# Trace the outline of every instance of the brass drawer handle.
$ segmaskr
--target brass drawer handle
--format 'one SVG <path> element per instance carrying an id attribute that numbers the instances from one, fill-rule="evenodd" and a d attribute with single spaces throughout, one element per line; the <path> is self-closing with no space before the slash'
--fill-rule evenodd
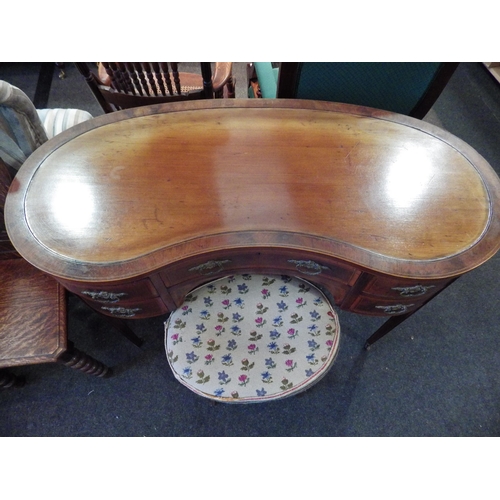
<path id="1" fill-rule="evenodd" d="M 329 268 L 310 260 L 288 260 L 288 262 L 296 265 L 297 270 L 303 274 L 310 275 L 316 275 L 321 274 L 322 270 L 328 270 Z"/>
<path id="2" fill-rule="evenodd" d="M 127 317 L 127 318 L 135 316 L 137 312 L 141 311 L 141 308 L 134 308 L 114 307 L 102 306 L 101 309 L 109 312 L 113 315 L 121 317 Z"/>
<path id="3" fill-rule="evenodd" d="M 384 313 L 392 315 L 393 314 L 398 314 L 405 313 L 409 310 L 408 309 L 414 306 L 414 304 L 405 305 L 401 304 L 395 304 L 397 305 L 381 306 L 375 306 L 375 308 L 384 310 Z"/>
<path id="4" fill-rule="evenodd" d="M 212 260 L 202 264 L 194 267 L 187 270 L 190 272 L 197 272 L 201 275 L 210 275 L 218 273 L 224 269 L 224 265 L 231 262 L 231 260 L 226 260 L 216 261 Z"/>
<path id="5" fill-rule="evenodd" d="M 117 293 L 104 291 L 95 291 L 85 290 L 80 293 L 91 298 L 91 299 L 99 302 L 110 303 L 115 303 L 129 294 L 122 292 Z"/>
<path id="6" fill-rule="evenodd" d="M 396 287 L 390 288 L 395 291 L 399 291 L 401 296 L 406 297 L 411 297 L 420 296 L 426 294 L 428 290 L 435 287 L 435 285 L 430 285 L 426 286 L 420 285 L 414 285 L 416 286 L 404 287 Z"/>

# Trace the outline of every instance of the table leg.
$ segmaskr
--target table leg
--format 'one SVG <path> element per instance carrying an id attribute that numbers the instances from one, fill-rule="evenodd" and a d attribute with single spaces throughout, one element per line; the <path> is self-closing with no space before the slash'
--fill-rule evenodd
<path id="1" fill-rule="evenodd" d="M 25 381 L 24 377 L 17 376 L 6 370 L 0 370 L 0 389 L 6 389 L 14 387 L 22 387 L 25 385 Z"/>
<path id="2" fill-rule="evenodd" d="M 393 329 L 404 321 L 415 312 L 411 312 L 402 315 L 394 316 L 389 319 L 373 334 L 369 337 L 365 343 L 364 348 L 367 351 L 371 346 L 373 344 L 387 334 Z"/>
<path id="3" fill-rule="evenodd" d="M 118 318 L 114 318 L 110 316 L 105 316 L 106 318 L 116 330 L 117 330 L 126 338 L 138 347 L 139 347 L 143 344 L 143 340 L 138 337 L 127 325 L 124 320 Z"/>
<path id="4" fill-rule="evenodd" d="M 449 286 L 459 278 L 454 278 L 442 289 L 437 293 L 422 304 L 416 309 L 408 313 L 392 317 L 385 322 L 377 331 L 368 338 L 364 346 L 364 349 L 367 350 L 377 341 L 387 334 L 393 329 L 411 316 L 415 313 L 427 303 L 445 290 Z"/>
<path id="5" fill-rule="evenodd" d="M 108 377 L 112 375 L 112 370 L 107 366 L 75 348 L 71 342 L 70 342 L 67 350 L 56 360 L 59 362 L 73 369 L 82 371 L 85 373 L 99 377 Z"/>

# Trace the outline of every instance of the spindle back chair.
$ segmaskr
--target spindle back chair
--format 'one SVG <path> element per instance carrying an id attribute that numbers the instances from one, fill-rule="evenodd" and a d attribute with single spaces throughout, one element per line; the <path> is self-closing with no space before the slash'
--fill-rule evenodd
<path id="1" fill-rule="evenodd" d="M 234 81 L 232 75 L 232 63 L 215 63 L 212 75 L 212 64 L 207 62 L 199 63 L 200 73 L 178 71 L 182 63 L 152 62 L 102 62 L 97 64 L 97 73 L 91 70 L 86 63 L 74 63 L 84 77 L 97 100 L 106 113 L 124 109 L 146 105 L 195 99 L 230 98 L 235 98 Z"/>

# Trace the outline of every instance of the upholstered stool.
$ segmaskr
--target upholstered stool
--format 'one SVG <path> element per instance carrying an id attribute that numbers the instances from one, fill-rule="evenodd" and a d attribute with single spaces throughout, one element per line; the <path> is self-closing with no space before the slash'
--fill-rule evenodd
<path id="1" fill-rule="evenodd" d="M 0 274 L 2 282 L 0 289 L 0 388 L 8 388 L 23 385 L 23 381 L 3 368 L 50 362 L 58 362 L 91 375 L 104 378 L 112 373 L 110 368 L 73 347 L 67 336 L 67 315 L 65 290 L 51 277 L 43 273 L 21 258 L 0 260 Z"/>
<path id="2" fill-rule="evenodd" d="M 198 395 L 218 401 L 232 403 L 262 402 L 284 398 L 305 390 L 322 378 L 332 365 L 338 351 L 340 329 L 337 315 L 326 298 L 316 287 L 301 279 L 283 276 L 239 275 L 217 280 L 197 289 L 187 296 L 182 306 L 172 313 L 165 323 L 165 344 L 168 362 L 177 380 Z"/>

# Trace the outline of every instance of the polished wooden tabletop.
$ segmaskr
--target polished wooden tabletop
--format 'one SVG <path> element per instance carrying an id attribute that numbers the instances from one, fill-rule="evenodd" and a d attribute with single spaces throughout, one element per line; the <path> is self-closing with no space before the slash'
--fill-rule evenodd
<path id="1" fill-rule="evenodd" d="M 296 100 L 211 100 L 136 108 L 99 117 L 59 135 L 40 148 L 23 165 L 12 186 L 6 203 L 6 223 L 11 239 L 22 255 L 36 266 L 56 276 L 69 279 L 116 279 L 145 273 L 176 260 L 211 249 L 250 246 L 301 247 L 315 249 L 374 270 L 402 276 L 447 277 L 462 274 L 489 259 L 500 247 L 500 181 L 490 165 L 472 148 L 454 136 L 424 122 L 392 113 L 342 104 Z"/>

